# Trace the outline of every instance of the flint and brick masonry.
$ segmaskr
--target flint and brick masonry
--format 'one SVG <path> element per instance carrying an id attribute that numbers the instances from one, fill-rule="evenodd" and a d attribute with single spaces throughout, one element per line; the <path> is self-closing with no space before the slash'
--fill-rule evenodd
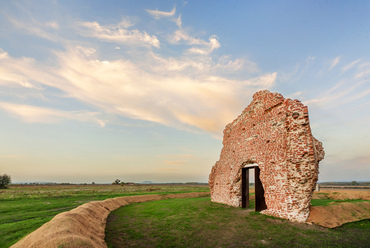
<path id="1" fill-rule="evenodd" d="M 268 208 L 261 213 L 300 222 L 305 222 L 309 215 L 310 201 L 318 179 L 319 163 L 324 157 L 323 144 L 313 137 L 309 123 L 308 108 L 297 100 L 286 99 L 280 94 L 264 90 L 254 94 L 253 99 L 249 106 L 243 111 L 239 117 L 225 127 L 223 141 L 223 146 L 219 160 L 212 168 L 209 180 L 212 201 L 226 204 L 237 207 L 241 207 L 241 171 L 245 165 L 257 163 L 260 169 L 260 177 L 265 193 L 265 201 Z"/>

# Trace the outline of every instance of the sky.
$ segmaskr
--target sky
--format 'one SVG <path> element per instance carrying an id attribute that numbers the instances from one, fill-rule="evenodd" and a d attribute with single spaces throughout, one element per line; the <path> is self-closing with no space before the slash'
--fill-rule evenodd
<path id="1" fill-rule="evenodd" d="M 308 106 L 311 129 L 314 136 L 323 143 L 326 156 L 320 163 L 319 181 L 370 181 L 370 3 L 366 1 L 190 1 L 120 1 L 56 0 L 12 1 L 0 0 L 0 174 L 10 174 L 13 182 L 31 182 L 35 181 L 81 183 L 110 183 L 117 179 L 126 182 L 207 182 L 212 167 L 219 158 L 222 147 L 222 136 L 225 125 L 233 121 L 250 103 L 254 92 L 265 89 L 282 94 L 285 98 L 298 99 Z"/>

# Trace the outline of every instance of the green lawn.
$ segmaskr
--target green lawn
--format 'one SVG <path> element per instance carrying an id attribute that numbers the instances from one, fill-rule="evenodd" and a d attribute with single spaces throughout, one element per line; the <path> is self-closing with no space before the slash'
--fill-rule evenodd
<path id="1" fill-rule="evenodd" d="M 128 205 L 114 211 L 109 215 L 106 230 L 106 241 L 109 248 L 122 247 L 370 247 L 370 220 L 347 224 L 339 228 L 329 229 L 313 225 L 294 223 L 289 221 L 263 215 L 248 209 L 235 208 L 222 204 L 212 203 L 209 197 L 204 198 L 172 199 Z"/>
<path id="2" fill-rule="evenodd" d="M 60 185 L 56 186 L 36 186 L 12 187 L 6 190 L 0 190 L 0 248 L 8 247 L 53 218 L 56 214 L 70 210 L 84 203 L 97 200 L 102 200 L 115 197 L 150 194 L 162 194 L 192 192 L 205 192 L 209 191 L 208 186 L 186 186 L 182 185 L 178 186 L 174 185 L 129 186 L 105 185 L 67 185 L 63 186 Z"/>
<path id="3" fill-rule="evenodd" d="M 311 206 L 327 206 L 333 204 L 339 204 L 345 202 L 349 202 L 353 203 L 360 202 L 370 202 L 369 200 L 353 199 L 340 200 L 326 199 L 312 199 L 311 202 Z"/>

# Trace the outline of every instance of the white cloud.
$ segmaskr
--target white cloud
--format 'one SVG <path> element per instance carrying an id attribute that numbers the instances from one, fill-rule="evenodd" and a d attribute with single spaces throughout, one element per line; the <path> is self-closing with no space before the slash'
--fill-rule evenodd
<path id="1" fill-rule="evenodd" d="M 85 111 L 63 111 L 49 108 L 26 105 L 8 103 L 4 102 L 0 102 L 0 107 L 6 111 L 12 114 L 22 118 L 24 121 L 32 123 L 52 123 L 61 121 L 65 119 L 69 119 L 74 120 L 86 122 L 97 122 L 100 126 L 104 127 L 106 122 L 96 117 L 99 114 L 97 113 Z"/>
<path id="2" fill-rule="evenodd" d="M 216 136 L 220 135 L 225 125 L 238 115 L 256 90 L 272 88 L 276 79 L 276 73 L 269 73 L 252 78 L 248 77 L 241 80 L 231 79 L 224 75 L 244 69 L 249 72 L 258 72 L 256 63 L 242 59 L 232 59 L 228 56 L 221 56 L 216 59 L 211 56 L 212 51 L 221 47 L 217 37 L 213 35 L 206 40 L 194 37 L 181 29 L 181 15 L 175 20 L 180 29 L 175 32 L 168 41 L 173 46 L 186 44 L 187 48 L 180 46 L 179 55 L 172 57 L 161 53 L 160 44 L 157 37 L 132 28 L 133 24 L 127 17 L 117 24 L 107 25 L 88 21 L 76 23 L 80 35 L 91 37 L 116 44 L 111 51 L 117 51 L 124 45 L 158 47 L 155 54 L 151 49 L 120 51 L 121 56 L 104 56 L 99 45 L 95 43 L 93 48 L 88 42 L 65 40 L 63 49 L 53 52 L 47 63 L 24 57 L 20 58 L 12 57 L 0 49 L 0 86 L 9 90 L 11 96 L 11 89 L 15 89 L 21 94 L 27 92 L 26 96 L 43 96 L 36 105 L 40 106 L 40 102 L 53 101 L 55 97 L 60 102 L 72 99 L 101 113 L 149 121 L 181 129 L 192 130 L 202 130 Z M 12 103 L 2 103 L 2 108 L 28 122 L 57 122 L 63 119 L 97 122 L 102 126 L 106 124 L 98 117 L 98 113 L 87 111 L 66 111 L 30 105 L 28 99 L 22 99 L 22 104 L 16 104 L 17 99 L 13 97 Z M 57 22 L 51 21 L 44 24 L 34 21 L 25 27 L 40 36 L 39 30 L 53 30 L 64 29 Z M 174 21 L 173 17 L 177 11 L 175 7 L 171 12 L 147 11 L 155 17 L 169 17 L 168 21 Z M 168 38 L 167 34 L 161 35 Z"/>
<path id="3" fill-rule="evenodd" d="M 29 75 L 35 74 L 32 70 L 36 60 L 29 58 L 25 58 L 15 59 L 10 57 L 7 53 L 0 49 L 0 86 L 15 87 L 15 88 L 19 87 L 30 88 L 39 88 L 30 82 L 34 79 Z"/>
<path id="4" fill-rule="evenodd" d="M 216 74 L 211 66 L 204 68 L 198 73 L 189 75 L 181 70 L 175 70 L 170 75 L 163 64 L 172 64 L 171 59 L 160 58 L 165 62 L 158 63 L 156 57 L 148 56 L 137 64 L 133 61 L 125 60 L 99 60 L 94 49 L 79 47 L 70 47 L 67 51 L 56 52 L 58 66 L 50 67 L 36 63 L 30 59 L 22 58 L 18 59 L 9 57 L 0 61 L 0 68 L 4 68 L 8 74 L 19 75 L 38 84 L 59 89 L 66 93 L 68 97 L 74 98 L 103 112 L 131 118 L 145 120 L 183 129 L 194 130 L 194 127 L 213 134 L 220 134 L 226 124 L 236 116 L 246 105 L 245 99 L 251 96 L 256 90 L 269 88 L 273 86 L 277 73 L 266 74 L 259 77 L 247 80 L 231 80 Z M 22 106 L 3 105 L 3 107 L 29 121 L 43 120 L 47 122 L 63 118 L 74 119 L 82 113 L 66 113 L 49 109 L 29 108 Z M 94 115 L 88 120 L 96 121 Z M 32 114 L 26 115 L 28 109 Z"/>
<path id="5" fill-rule="evenodd" d="M 228 73 L 228 72 L 233 73 L 239 70 L 243 69 L 249 72 L 258 72 L 258 66 L 254 62 L 238 59 L 233 60 L 228 56 L 223 56 L 218 59 L 214 61 L 212 58 L 207 56 L 195 58 L 191 56 L 184 56 L 179 58 L 175 58 L 171 57 L 165 58 L 157 54 L 152 53 L 152 58 L 155 60 L 151 69 L 160 73 L 165 73 L 167 74 L 181 71 L 188 74 L 193 74 L 193 75 L 206 72 L 221 73 L 223 72 Z"/>
<path id="6" fill-rule="evenodd" d="M 339 63 L 340 59 L 341 56 L 339 56 L 335 58 L 331 64 L 330 69 L 329 67 L 329 72 L 331 70 Z"/>
<path id="7" fill-rule="evenodd" d="M 182 24 L 181 15 L 181 13 L 178 18 L 174 20 L 174 21 L 179 28 L 181 28 Z"/>
<path id="8" fill-rule="evenodd" d="M 48 22 L 44 24 L 46 25 L 44 26 L 49 27 L 56 30 L 59 29 L 59 24 L 57 22 L 53 21 L 52 22 Z"/>
<path id="9" fill-rule="evenodd" d="M 334 85 L 329 88 L 323 91 L 314 98 L 310 100 L 305 101 L 305 105 L 306 104 L 314 103 L 326 108 L 337 108 L 340 106 L 344 106 L 349 104 L 354 103 L 361 99 L 367 100 L 369 99 L 364 98 L 369 95 L 369 90 L 366 86 L 369 81 L 370 83 L 370 63 L 366 62 L 366 61 L 360 64 L 359 65 L 360 59 L 354 61 L 340 68 L 334 69 L 339 62 L 340 56 L 334 59 L 331 65 L 331 73 L 327 75 L 326 79 L 320 78 L 319 80 L 331 81 L 329 82 L 325 82 L 329 85 Z M 306 73 L 312 73 L 311 71 Z"/>
<path id="10" fill-rule="evenodd" d="M 310 56 L 307 58 L 307 62 L 314 61 L 316 57 L 314 56 Z"/>
<path id="11" fill-rule="evenodd" d="M 77 24 L 80 28 L 80 34 L 85 36 L 97 38 L 105 41 L 117 43 L 121 44 L 140 45 L 146 45 L 153 46 L 159 48 L 161 44 L 155 35 L 150 35 L 145 32 L 141 32 L 137 29 L 131 30 L 126 29 L 134 24 L 124 19 L 123 21 L 116 25 L 109 25 L 105 26 L 101 25 L 97 22 L 81 22 Z"/>
<path id="12" fill-rule="evenodd" d="M 173 22 L 174 22 L 180 29 L 182 25 L 181 14 L 180 14 L 178 18 L 173 18 L 176 12 L 176 8 L 174 5 L 174 7 L 170 12 L 166 12 L 157 10 L 145 10 L 156 19 L 167 18 L 171 17 L 169 20 Z"/>
<path id="13" fill-rule="evenodd" d="M 65 54 L 59 54 L 61 69 L 59 73 L 70 84 L 57 86 L 76 98 L 103 108 L 108 111 L 134 118 L 152 121 L 167 125 L 181 125 L 185 124 L 197 127 L 210 132 L 220 131 L 228 120 L 233 118 L 234 114 L 230 107 L 240 104 L 233 96 L 240 94 L 239 89 L 245 86 L 261 87 L 271 87 L 276 75 L 272 74 L 246 81 L 235 81 L 209 75 L 194 79 L 180 73 L 168 77 L 158 72 L 162 67 L 156 67 L 156 73 L 146 72 L 132 62 L 120 60 L 104 62 L 91 58 L 78 56 L 78 51 L 72 50 Z M 212 117 L 219 111 L 224 112 L 219 118 Z M 227 119 L 222 119 L 223 114 Z M 151 65 L 150 60 L 147 65 Z M 89 75 L 87 80 L 85 75 Z"/>
<path id="14" fill-rule="evenodd" d="M 365 78 L 369 78 L 370 70 L 370 63 L 366 62 L 364 63 L 363 63 L 359 65 L 358 64 L 358 69 L 354 78 L 356 79 Z"/>
<path id="15" fill-rule="evenodd" d="M 155 18 L 158 19 L 165 17 L 171 17 L 175 15 L 176 11 L 176 7 L 174 5 L 174 8 L 169 12 L 162 11 L 156 10 L 145 10 L 150 14 Z"/>
<path id="16" fill-rule="evenodd" d="M 21 21 L 17 19 L 11 17 L 7 17 L 13 25 L 18 29 L 22 29 L 26 31 L 27 33 L 41 37 L 55 42 L 59 39 L 57 35 L 56 35 L 54 31 L 58 29 L 59 29 L 59 27 L 58 23 L 54 22 L 55 21 L 45 23 L 39 22 L 32 18 L 31 18 L 26 22 Z"/>
<path id="17" fill-rule="evenodd" d="M 175 44 L 181 43 L 183 41 L 186 45 L 196 46 L 189 49 L 187 50 L 191 53 L 193 53 L 203 55 L 207 55 L 211 53 L 212 51 L 221 47 L 220 43 L 218 42 L 218 38 L 215 34 L 210 37 L 208 42 L 202 39 L 195 38 L 191 36 L 190 36 L 183 30 L 178 30 L 170 37 L 169 41 Z"/>
<path id="18" fill-rule="evenodd" d="M 357 59 L 359 60 L 356 60 L 352 62 L 345 66 L 343 66 L 341 70 L 343 71 L 341 72 L 344 72 L 355 66 L 358 62 L 360 62 L 361 59 Z"/>

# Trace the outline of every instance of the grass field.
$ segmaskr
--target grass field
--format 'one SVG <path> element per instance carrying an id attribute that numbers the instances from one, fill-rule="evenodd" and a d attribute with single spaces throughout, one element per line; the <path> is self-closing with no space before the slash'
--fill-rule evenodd
<path id="1" fill-rule="evenodd" d="M 286 221 L 254 213 L 252 209 L 244 210 L 210 202 L 210 198 L 195 198 L 143 203 L 123 207 L 110 215 L 107 230 L 107 240 L 111 247 L 120 247 L 117 242 L 131 246 L 186 247 L 205 247 L 262 246 L 283 247 L 290 246 L 349 247 L 369 247 L 368 243 L 370 230 L 369 221 L 363 221 L 346 225 L 332 230 L 304 224 L 296 224 Z M 208 186 L 202 185 L 152 185 L 130 186 L 108 185 L 66 185 L 44 186 L 13 186 L 9 189 L 0 191 L 0 247 L 8 247 L 53 218 L 56 214 L 70 210 L 87 202 L 122 196 L 195 192 L 209 192 Z M 333 200 L 326 198 L 320 199 L 312 199 L 312 206 L 324 206 L 349 200 Z M 252 200 L 250 208 L 255 207 Z M 355 202 L 360 200 L 350 200 Z"/>
<path id="2" fill-rule="evenodd" d="M 370 247 L 370 220 L 366 220 L 347 224 L 334 229 L 323 228 L 315 225 L 300 224 L 260 214 L 250 209 L 235 208 L 222 204 L 212 203 L 208 197 L 204 198 L 174 199 L 134 204 L 117 209 L 109 215 L 106 230 L 106 241 L 109 247 L 113 248 L 120 247 Z"/>
<path id="3" fill-rule="evenodd" d="M 70 210 L 84 203 L 97 200 L 102 200 L 115 197 L 136 195 L 153 194 L 163 194 L 193 192 L 205 192 L 209 191 L 208 186 L 201 185 L 197 186 L 183 185 L 154 185 L 130 186 L 108 185 L 57 185 L 53 186 L 13 186 L 5 190 L 0 190 L 0 248 L 8 247 L 53 218 L 56 214 Z"/>

